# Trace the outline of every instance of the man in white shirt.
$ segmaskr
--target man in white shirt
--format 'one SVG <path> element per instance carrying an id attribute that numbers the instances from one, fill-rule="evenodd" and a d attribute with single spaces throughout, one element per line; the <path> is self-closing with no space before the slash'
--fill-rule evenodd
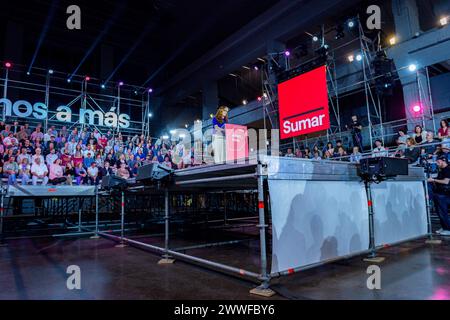
<path id="1" fill-rule="evenodd" d="M 45 161 L 45 160 L 42 154 L 40 153 L 42 152 L 41 148 L 37 148 L 35 149 L 35 153 L 31 158 L 31 160 L 33 164 L 35 163 L 35 159 L 38 158 L 40 158 L 40 161 L 43 165 Z"/>
<path id="2" fill-rule="evenodd" d="M 90 184 L 93 185 L 98 185 L 99 181 L 99 170 L 95 161 L 91 163 L 90 167 L 88 167 L 87 171 L 89 179 Z"/>
<path id="3" fill-rule="evenodd" d="M 36 158 L 35 158 L 33 163 L 31 167 L 32 183 L 33 185 L 37 185 L 37 181 L 38 179 L 42 179 L 42 185 L 47 185 L 48 181 L 48 171 L 47 166 L 43 163 L 39 157 L 38 157 Z"/>
<path id="4" fill-rule="evenodd" d="M 383 147 L 382 142 L 381 140 L 377 139 L 375 142 L 375 146 L 376 146 L 372 152 L 372 157 L 388 157 L 389 155 L 388 151 Z"/>
<path id="5" fill-rule="evenodd" d="M 28 161 L 28 163 L 31 163 L 31 156 L 27 153 L 27 149 L 26 148 L 22 148 L 21 152 L 22 153 L 18 155 L 17 160 L 20 165 L 25 157 Z"/>

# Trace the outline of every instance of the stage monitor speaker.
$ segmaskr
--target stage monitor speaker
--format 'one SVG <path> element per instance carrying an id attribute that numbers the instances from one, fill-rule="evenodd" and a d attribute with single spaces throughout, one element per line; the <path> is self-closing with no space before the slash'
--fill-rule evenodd
<path id="1" fill-rule="evenodd" d="M 108 176 L 104 176 L 102 179 L 102 188 L 108 190 L 120 190 L 122 191 L 126 189 L 128 185 L 127 180 L 118 176 L 112 175 Z"/>
<path id="2" fill-rule="evenodd" d="M 394 177 L 400 175 L 409 175 L 408 159 L 385 157 L 377 157 L 375 158 L 368 158 L 360 160 L 359 175 L 364 178 L 371 177 L 376 177 L 379 179 Z"/>
<path id="3" fill-rule="evenodd" d="M 175 171 L 171 169 L 159 164 L 154 164 L 152 163 L 138 168 L 138 172 L 137 174 L 136 181 L 155 181 L 168 180 L 170 177 L 174 172 Z"/>

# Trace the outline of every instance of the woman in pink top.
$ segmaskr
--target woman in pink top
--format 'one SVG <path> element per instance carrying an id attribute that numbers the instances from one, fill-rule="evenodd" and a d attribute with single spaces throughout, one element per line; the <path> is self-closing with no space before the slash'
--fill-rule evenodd
<path id="1" fill-rule="evenodd" d="M 57 159 L 50 165 L 49 172 L 49 182 L 54 185 L 56 185 L 62 183 L 66 181 L 66 177 L 64 175 L 64 170 L 62 166 L 61 165 L 61 159 Z"/>
<path id="2" fill-rule="evenodd" d="M 76 155 L 72 158 L 73 164 L 74 167 L 78 167 L 78 165 L 83 163 L 83 158 L 80 151 L 78 151 L 74 154 Z"/>

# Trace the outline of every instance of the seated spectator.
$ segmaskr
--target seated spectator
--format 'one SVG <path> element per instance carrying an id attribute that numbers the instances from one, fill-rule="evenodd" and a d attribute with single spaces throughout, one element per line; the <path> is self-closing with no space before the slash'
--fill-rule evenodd
<path id="1" fill-rule="evenodd" d="M 105 161 L 104 164 L 104 166 L 99 168 L 99 174 L 101 178 L 106 177 L 104 176 L 109 176 L 114 175 L 114 173 L 113 169 L 108 161 Z"/>
<path id="2" fill-rule="evenodd" d="M 421 144 L 425 142 L 426 138 L 426 133 L 420 125 L 416 125 L 415 130 L 415 132 L 413 136 L 414 139 L 416 144 Z"/>
<path id="3" fill-rule="evenodd" d="M 58 154 L 57 156 L 56 151 L 55 149 L 51 149 L 49 153 L 46 157 L 46 163 L 49 168 L 53 163 L 54 165 L 55 160 L 58 159 Z"/>
<path id="4" fill-rule="evenodd" d="M 405 132 L 405 130 L 403 129 L 399 129 L 398 131 L 398 135 L 397 142 L 398 148 L 399 150 L 403 150 L 406 149 L 406 142 L 409 137 Z"/>
<path id="5" fill-rule="evenodd" d="M 337 159 L 338 157 L 340 161 L 348 161 L 347 154 L 343 146 L 341 146 L 338 148 Z"/>
<path id="6" fill-rule="evenodd" d="M 294 156 L 292 148 L 288 148 L 287 150 L 287 154 L 286 152 L 285 157 L 295 157 L 295 154 Z M 164 161 L 165 163 L 165 160 Z"/>
<path id="7" fill-rule="evenodd" d="M 448 139 L 450 136 L 450 131 L 448 127 L 448 121 L 444 119 L 440 121 L 440 127 L 438 131 L 438 138 L 442 141 Z"/>
<path id="8" fill-rule="evenodd" d="M 38 158 L 40 159 L 40 163 L 42 164 L 46 163 L 45 162 L 44 156 L 41 153 L 42 148 L 37 147 L 35 150 L 35 154 L 31 156 L 32 166 L 35 162 L 35 159 Z"/>
<path id="9" fill-rule="evenodd" d="M 49 182 L 54 185 L 57 185 L 66 182 L 67 178 L 64 175 L 64 170 L 62 166 L 61 165 L 61 159 L 56 158 L 49 168 Z"/>
<path id="10" fill-rule="evenodd" d="M 66 167 L 67 164 L 72 162 L 72 157 L 69 153 L 69 151 L 68 149 L 64 149 L 64 151 L 61 155 L 60 157 L 61 161 L 61 165 L 64 167 Z"/>
<path id="11" fill-rule="evenodd" d="M 313 160 L 319 161 L 322 160 L 322 159 L 318 151 L 314 151 L 314 155 L 312 159 Z"/>
<path id="12" fill-rule="evenodd" d="M 359 163 L 362 157 L 362 155 L 359 151 L 359 147 L 354 145 L 352 154 L 350 156 L 350 162 L 355 163 Z"/>
<path id="13" fill-rule="evenodd" d="M 389 154 L 387 150 L 384 147 L 381 140 L 377 139 L 376 141 L 375 139 L 375 147 L 373 151 L 372 152 L 372 157 L 387 157 Z"/>
<path id="14" fill-rule="evenodd" d="M 10 156 L 3 166 L 3 172 L 4 176 L 8 178 L 8 185 L 15 185 L 16 183 L 16 178 L 19 171 L 19 167 L 17 163 L 15 162 L 15 158 L 14 156 Z"/>
<path id="15" fill-rule="evenodd" d="M 98 185 L 98 184 L 100 180 L 99 174 L 99 170 L 95 161 L 93 161 L 90 166 L 87 170 L 88 178 L 89 183 L 92 185 Z"/>
<path id="16" fill-rule="evenodd" d="M 75 168 L 75 177 L 77 185 L 81 185 L 87 183 L 87 173 L 85 169 L 83 168 L 83 164 L 79 162 Z"/>
<path id="17" fill-rule="evenodd" d="M 22 181 L 22 185 L 27 185 L 30 179 L 31 174 L 30 170 L 31 168 L 29 160 L 28 159 L 30 158 L 23 158 L 19 163 L 19 177 Z"/>
<path id="18" fill-rule="evenodd" d="M 42 179 L 42 185 L 47 185 L 48 181 L 48 176 L 47 178 L 48 173 L 48 169 L 47 167 L 41 159 L 41 157 L 35 157 L 32 165 L 30 170 L 32 177 L 32 183 L 33 185 L 37 185 L 38 179 Z"/>
<path id="19" fill-rule="evenodd" d="M 117 171 L 117 175 L 122 178 L 124 179 L 128 179 L 130 178 L 130 174 L 128 169 L 126 168 L 126 164 L 121 162 L 120 167 Z"/>
<path id="20" fill-rule="evenodd" d="M 313 151 L 312 152 L 315 158 L 315 154 L 317 151 L 317 153 L 320 158 L 322 157 L 322 153 L 317 145 L 316 144 L 313 148 Z"/>
<path id="21" fill-rule="evenodd" d="M 80 151 L 77 151 L 72 159 L 72 161 L 74 168 L 77 168 L 79 164 L 83 165 L 83 158 Z"/>
<path id="22" fill-rule="evenodd" d="M 24 159 L 27 159 L 28 164 L 32 163 L 31 162 L 31 157 L 27 152 L 27 150 L 24 146 L 21 150 L 21 152 L 18 156 L 17 158 L 17 162 L 20 164 L 22 163 Z"/>
<path id="23" fill-rule="evenodd" d="M 168 168 L 173 169 L 173 164 L 169 156 L 167 154 L 164 158 L 164 162 L 161 164 L 167 167 Z M 291 152 L 292 154 L 292 150 L 291 148 Z"/>
<path id="24" fill-rule="evenodd" d="M 420 147 L 419 149 L 416 145 L 416 143 L 414 138 L 408 138 L 407 141 L 407 147 L 404 151 L 404 156 L 402 157 L 408 159 L 409 164 L 413 164 L 416 163 L 419 158 L 420 154 Z"/>
<path id="25" fill-rule="evenodd" d="M 64 174 L 66 178 L 66 184 L 71 185 L 73 184 L 73 182 L 75 175 L 75 170 L 71 163 L 72 162 L 68 162 L 65 167 Z"/>
<path id="26" fill-rule="evenodd" d="M 95 159 L 92 157 L 92 153 L 91 152 L 87 152 L 87 154 L 83 161 L 83 165 L 85 168 L 89 168 L 94 161 L 95 163 Z"/>
<path id="27" fill-rule="evenodd" d="M 304 151 L 304 153 L 303 157 L 306 159 L 311 159 L 312 157 L 311 151 L 307 146 Z"/>
<path id="28" fill-rule="evenodd" d="M 435 139 L 434 138 L 434 133 L 430 131 L 426 133 L 426 139 L 423 148 L 425 154 L 428 159 L 433 158 L 431 157 L 435 154 L 438 144 L 439 140 Z"/>

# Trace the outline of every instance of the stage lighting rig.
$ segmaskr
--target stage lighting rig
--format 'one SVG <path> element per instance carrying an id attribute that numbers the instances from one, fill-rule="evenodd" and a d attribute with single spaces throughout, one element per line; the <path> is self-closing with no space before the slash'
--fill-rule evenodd
<path id="1" fill-rule="evenodd" d="M 342 25 L 338 25 L 336 28 L 336 32 L 335 39 L 337 40 L 341 39 L 345 37 L 344 28 Z"/>
<path id="2" fill-rule="evenodd" d="M 392 91 L 394 84 L 394 72 L 395 68 L 393 60 L 388 58 L 385 52 L 381 50 L 382 51 L 378 51 L 375 57 L 372 62 L 372 67 L 374 72 L 375 80 L 375 86 L 378 93 L 382 95 L 392 95 L 393 91 Z"/>

